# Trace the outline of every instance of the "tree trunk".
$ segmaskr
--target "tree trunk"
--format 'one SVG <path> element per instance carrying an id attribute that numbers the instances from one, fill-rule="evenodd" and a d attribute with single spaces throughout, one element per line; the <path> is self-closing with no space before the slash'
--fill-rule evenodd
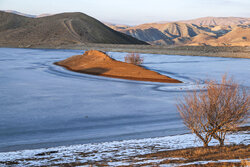
<path id="1" fill-rule="evenodd" d="M 208 142 L 204 142 L 203 140 L 203 147 L 208 147 Z"/>
<path id="2" fill-rule="evenodd" d="M 224 139 L 219 139 L 220 147 L 224 146 Z"/>

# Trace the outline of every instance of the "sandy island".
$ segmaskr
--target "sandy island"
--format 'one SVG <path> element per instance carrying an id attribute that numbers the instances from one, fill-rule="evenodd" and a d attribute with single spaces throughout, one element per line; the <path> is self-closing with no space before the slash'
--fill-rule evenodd
<path id="1" fill-rule="evenodd" d="M 94 50 L 89 50 L 91 51 L 87 51 L 82 55 L 77 55 L 55 63 L 57 65 L 62 66 L 68 69 L 69 70 L 82 73 L 102 76 L 116 78 L 132 80 L 143 81 L 157 82 L 172 83 L 182 83 L 181 81 L 165 76 L 153 71 L 144 68 L 140 66 L 135 65 L 114 60 L 106 54 L 100 51 Z"/>

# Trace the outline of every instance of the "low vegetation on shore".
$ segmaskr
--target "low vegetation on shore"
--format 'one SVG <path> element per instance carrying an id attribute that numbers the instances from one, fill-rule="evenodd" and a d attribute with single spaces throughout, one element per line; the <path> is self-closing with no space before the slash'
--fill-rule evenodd
<path id="1" fill-rule="evenodd" d="M 243 58 L 250 58 L 250 47 L 229 47 L 223 46 L 225 47 L 219 46 L 221 47 L 215 46 L 166 46 L 144 45 L 122 45 L 102 44 L 84 44 L 80 45 L 65 45 L 57 48 L 75 49 L 92 50 L 100 50 L 108 52 L 108 51 L 113 52 L 120 52 L 137 53 L 158 54 L 170 55 L 197 56 L 221 57 Z"/>
<path id="2" fill-rule="evenodd" d="M 127 55 L 126 55 L 124 59 L 125 59 L 125 62 L 130 63 L 136 65 L 141 65 L 143 62 L 143 58 L 139 55 L 141 54 L 136 53 L 132 53 Z"/>
<path id="3" fill-rule="evenodd" d="M 177 108 L 182 118 L 184 123 L 203 143 L 204 147 L 208 147 L 209 142 L 214 138 L 219 141 L 221 147 L 224 145 L 224 141 L 228 132 L 238 127 L 243 123 L 247 121 L 249 115 L 250 103 L 250 96 L 245 88 L 240 87 L 238 83 L 231 78 L 229 80 L 225 74 L 221 80 L 221 82 L 211 80 L 205 82 L 205 86 L 198 86 L 198 91 L 194 91 L 184 96 L 184 99 L 180 99 L 177 105 Z"/>
<path id="4" fill-rule="evenodd" d="M 202 166 L 206 167 L 219 166 L 245 166 L 250 165 L 250 161 L 246 160 L 250 155 L 249 151 L 250 147 L 249 145 L 233 145 L 229 146 L 222 146 L 224 147 L 214 146 L 205 148 L 203 147 L 190 148 L 177 150 L 166 151 L 149 154 L 131 158 L 134 159 L 131 161 L 136 161 L 137 158 L 153 159 L 152 158 L 163 160 L 156 164 L 153 162 L 149 162 L 142 165 L 146 166 L 149 165 L 154 165 L 158 166 L 165 164 L 171 164 L 174 166 L 180 166 L 184 165 L 188 167 Z"/>

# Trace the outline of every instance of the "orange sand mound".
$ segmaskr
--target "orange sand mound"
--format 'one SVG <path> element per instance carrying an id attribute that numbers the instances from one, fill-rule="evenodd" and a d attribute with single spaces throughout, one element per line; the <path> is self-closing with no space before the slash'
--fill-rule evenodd
<path id="1" fill-rule="evenodd" d="M 72 71 L 89 74 L 117 78 L 132 80 L 145 81 L 157 82 L 174 83 L 181 83 L 181 81 L 165 76 L 153 71 L 151 71 L 142 67 L 135 65 L 118 61 L 114 60 L 104 53 L 99 51 L 93 50 L 89 51 L 87 51 L 82 55 L 76 55 L 62 61 L 54 63 L 57 65 L 62 66 Z"/>

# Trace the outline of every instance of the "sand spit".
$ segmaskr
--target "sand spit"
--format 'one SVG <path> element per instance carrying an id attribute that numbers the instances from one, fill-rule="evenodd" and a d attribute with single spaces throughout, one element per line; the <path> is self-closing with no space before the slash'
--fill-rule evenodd
<path id="1" fill-rule="evenodd" d="M 94 50 L 89 50 L 91 51 L 87 51 L 82 55 L 76 55 L 62 61 L 54 63 L 57 65 L 62 66 L 72 71 L 83 73 L 108 77 L 124 79 L 142 81 L 158 82 L 171 83 L 182 83 L 181 81 L 165 76 L 153 71 L 144 68 L 140 66 L 135 65 L 114 60 L 114 59 L 111 58 L 106 54 L 100 51 Z"/>

